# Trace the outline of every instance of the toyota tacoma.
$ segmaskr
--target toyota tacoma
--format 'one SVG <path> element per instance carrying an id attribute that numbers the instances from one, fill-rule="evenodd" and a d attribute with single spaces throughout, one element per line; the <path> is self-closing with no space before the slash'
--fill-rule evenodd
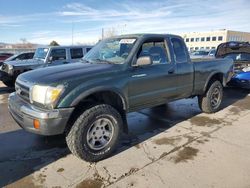
<path id="1" fill-rule="evenodd" d="M 43 135 L 50 135 L 65 134 L 67 144 L 71 152 L 78 157 L 87 161 L 98 161 L 111 155 L 119 142 L 123 131 L 128 131 L 126 115 L 127 113 L 164 104 L 170 101 L 197 96 L 200 109 L 207 113 L 214 113 L 220 109 L 223 93 L 223 88 L 231 78 L 233 73 L 233 64 L 231 59 L 222 59 L 191 62 L 185 43 L 181 37 L 168 34 L 137 34 L 133 35 L 126 35 L 109 38 L 101 41 L 85 55 L 82 62 L 54 67 L 49 67 L 24 73 L 18 76 L 15 85 L 16 91 L 9 96 L 9 111 L 18 124 L 27 131 Z"/>

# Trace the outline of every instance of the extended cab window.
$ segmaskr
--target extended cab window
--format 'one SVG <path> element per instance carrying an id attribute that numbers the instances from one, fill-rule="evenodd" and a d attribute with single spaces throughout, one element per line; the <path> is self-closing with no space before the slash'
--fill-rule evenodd
<path id="1" fill-rule="evenodd" d="M 51 54 L 52 60 L 54 61 L 58 60 L 62 60 L 66 59 L 66 50 L 64 49 L 52 49 Z"/>
<path id="2" fill-rule="evenodd" d="M 71 59 L 78 59 L 83 57 L 83 49 L 81 48 L 72 48 L 71 50 L 70 48 Z"/>
<path id="3" fill-rule="evenodd" d="M 165 64 L 169 62 L 169 58 L 166 47 L 165 42 L 165 41 L 162 37 L 162 39 L 153 40 L 144 42 L 141 47 L 141 48 L 138 54 L 138 57 L 146 56 L 150 56 L 153 62 L 153 64 Z"/>
<path id="4" fill-rule="evenodd" d="M 186 49 L 184 43 L 182 42 L 183 41 L 177 38 L 172 38 L 171 41 L 173 48 L 175 56 L 175 61 L 178 63 L 186 63 L 188 60 L 186 52 Z"/>

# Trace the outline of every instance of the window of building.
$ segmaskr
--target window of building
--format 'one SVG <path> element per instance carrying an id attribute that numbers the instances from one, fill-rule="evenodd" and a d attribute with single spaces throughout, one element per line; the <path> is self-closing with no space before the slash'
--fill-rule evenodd
<path id="1" fill-rule="evenodd" d="M 223 39 L 222 35 L 221 37 L 220 35 L 218 38 L 218 41 L 222 41 Z"/>
<path id="2" fill-rule="evenodd" d="M 210 49 L 210 47 L 206 47 L 206 49 Z"/>
<path id="3" fill-rule="evenodd" d="M 72 48 L 71 50 L 70 48 L 71 58 L 72 59 L 76 59 L 84 57 L 83 56 L 83 49 L 81 48 Z"/>
<path id="4" fill-rule="evenodd" d="M 202 37 L 201 40 L 203 43 L 205 41 L 205 37 Z"/>
<path id="5" fill-rule="evenodd" d="M 187 58 L 186 50 L 185 46 L 181 40 L 177 38 L 172 38 L 171 41 L 173 48 L 175 56 L 175 59 L 177 63 L 183 63 L 188 61 L 188 56 Z"/>
<path id="6" fill-rule="evenodd" d="M 190 47 L 190 48 L 191 53 L 194 49 L 194 47 Z"/>
<path id="7" fill-rule="evenodd" d="M 195 47 L 195 50 L 198 50 L 199 48 L 200 47 Z"/>
<path id="8" fill-rule="evenodd" d="M 199 42 L 199 38 L 196 38 L 195 41 L 198 42 Z"/>
<path id="9" fill-rule="evenodd" d="M 211 49 L 216 49 L 216 47 L 212 47 Z"/>
<path id="10" fill-rule="evenodd" d="M 210 41 L 210 37 L 206 37 L 206 41 Z"/>
<path id="11" fill-rule="evenodd" d="M 205 49 L 203 48 L 205 47 L 200 47 L 201 50 Z"/>
<path id="12" fill-rule="evenodd" d="M 212 41 L 216 41 L 216 37 L 212 37 Z"/>
<path id="13" fill-rule="evenodd" d="M 194 42 L 194 38 L 191 38 L 191 42 Z"/>
<path id="14" fill-rule="evenodd" d="M 189 42 L 189 38 L 186 38 L 186 42 Z"/>

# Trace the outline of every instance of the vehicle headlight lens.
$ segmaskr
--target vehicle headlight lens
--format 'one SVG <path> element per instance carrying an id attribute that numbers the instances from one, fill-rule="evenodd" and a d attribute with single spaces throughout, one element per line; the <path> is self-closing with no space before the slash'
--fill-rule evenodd
<path id="1" fill-rule="evenodd" d="M 11 70 L 13 70 L 13 66 L 12 65 L 8 65 L 8 69 Z"/>
<path id="2" fill-rule="evenodd" d="M 63 91 L 64 87 L 61 85 L 60 85 L 56 87 L 46 86 L 34 85 L 31 90 L 30 97 L 30 99 L 31 103 L 36 102 L 47 106 L 47 105 L 51 106 L 52 105 L 58 100 L 60 96 Z"/>

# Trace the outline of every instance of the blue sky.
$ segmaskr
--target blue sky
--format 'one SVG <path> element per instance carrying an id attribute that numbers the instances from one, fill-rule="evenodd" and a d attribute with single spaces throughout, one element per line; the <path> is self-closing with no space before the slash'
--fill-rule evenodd
<path id="1" fill-rule="evenodd" d="M 61 44 L 71 44 L 72 24 L 74 29 L 74 43 L 92 43 L 98 41 L 101 36 L 101 29 L 103 28 L 107 31 L 114 27 L 117 34 L 138 33 L 171 33 L 178 34 L 186 32 L 201 31 L 206 31 L 222 29 L 229 29 L 250 32 L 250 0 L 208 0 L 204 1 L 192 0 L 140 0 L 136 1 L 130 0 L 88 0 L 80 1 L 58 0 L 0 0 L 0 42 L 14 43 L 20 42 L 20 38 L 25 38 L 30 42 L 42 44 L 47 44 L 54 39 Z"/>

